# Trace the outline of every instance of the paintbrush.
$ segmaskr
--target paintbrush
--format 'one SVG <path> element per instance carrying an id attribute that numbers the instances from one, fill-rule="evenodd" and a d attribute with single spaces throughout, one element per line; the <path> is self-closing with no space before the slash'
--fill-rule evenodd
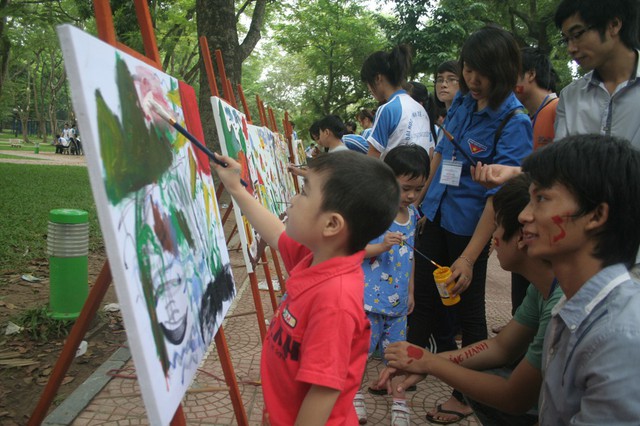
<path id="1" fill-rule="evenodd" d="M 222 161 L 217 158 L 214 153 L 210 150 L 194 136 L 190 133 L 175 120 L 170 113 L 169 113 L 157 102 L 151 98 L 147 98 L 145 102 L 151 107 L 156 114 L 166 121 L 180 133 L 195 145 L 215 163 L 227 169 L 228 163 Z M 245 188 L 249 185 L 242 179 L 240 179 L 241 183 Z"/>
<path id="2" fill-rule="evenodd" d="M 471 156 L 466 153 L 455 139 L 451 133 L 447 131 L 444 127 L 441 126 L 440 128 L 444 133 L 447 138 L 456 148 L 471 164 L 471 165 L 476 166 L 476 162 Z"/>
<path id="3" fill-rule="evenodd" d="M 413 249 L 414 252 L 421 256 L 428 261 L 438 268 L 442 268 L 442 266 L 441 266 L 424 254 L 419 251 L 405 240 L 403 240 L 404 245 L 405 244 L 412 249 Z"/>

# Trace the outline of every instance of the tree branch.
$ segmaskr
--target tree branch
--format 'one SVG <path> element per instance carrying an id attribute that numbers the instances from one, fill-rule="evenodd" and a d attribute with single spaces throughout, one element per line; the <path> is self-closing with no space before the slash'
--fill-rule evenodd
<path id="1" fill-rule="evenodd" d="M 243 41 L 239 46 L 240 60 L 242 63 L 251 53 L 260 39 L 261 37 L 261 29 L 263 24 L 267 0 L 256 0 L 255 8 L 254 9 L 251 24 L 248 32 Z"/>

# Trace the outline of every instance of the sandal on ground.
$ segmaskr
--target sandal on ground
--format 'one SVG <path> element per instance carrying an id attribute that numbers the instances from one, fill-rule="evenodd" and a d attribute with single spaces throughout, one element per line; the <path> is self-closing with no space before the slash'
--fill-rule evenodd
<path id="1" fill-rule="evenodd" d="M 437 408 L 437 414 L 435 416 L 430 414 L 426 414 L 426 419 L 431 423 L 438 424 L 442 424 L 444 425 L 456 423 L 473 414 L 473 411 L 469 413 L 465 414 L 457 411 L 444 409 L 442 408 L 442 404 L 438 404 L 436 408 Z M 439 413 L 452 415 L 457 417 L 455 419 L 447 420 L 442 420 L 435 418 Z"/>

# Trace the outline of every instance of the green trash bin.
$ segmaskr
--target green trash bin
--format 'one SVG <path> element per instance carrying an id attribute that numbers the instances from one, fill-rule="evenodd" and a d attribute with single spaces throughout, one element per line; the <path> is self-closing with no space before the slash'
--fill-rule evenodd
<path id="1" fill-rule="evenodd" d="M 89 233 L 88 212 L 82 210 L 68 209 L 53 209 L 49 214 L 47 248 L 50 267 L 50 283 L 49 316 L 56 319 L 77 319 L 88 296 L 88 255 Z"/>

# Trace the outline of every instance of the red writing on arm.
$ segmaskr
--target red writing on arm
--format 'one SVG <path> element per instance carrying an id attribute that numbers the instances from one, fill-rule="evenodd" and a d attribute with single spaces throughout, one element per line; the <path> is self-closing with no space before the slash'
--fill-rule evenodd
<path id="1" fill-rule="evenodd" d="M 464 358 L 463 359 L 463 354 L 459 354 L 455 356 L 449 356 L 449 360 L 454 363 L 459 365 L 460 364 L 463 362 Z"/>
<path id="2" fill-rule="evenodd" d="M 566 235 L 566 233 L 562 226 L 562 225 L 564 221 L 563 217 L 557 215 L 552 217 L 552 221 L 557 225 L 560 230 L 560 233 L 554 236 L 552 240 L 553 243 L 555 243 L 562 239 L 564 239 Z"/>
<path id="3" fill-rule="evenodd" d="M 466 349 L 464 353 L 464 359 L 467 359 L 473 356 L 478 354 L 487 349 L 488 349 L 488 347 L 487 343 L 483 342 L 477 344 Z"/>

